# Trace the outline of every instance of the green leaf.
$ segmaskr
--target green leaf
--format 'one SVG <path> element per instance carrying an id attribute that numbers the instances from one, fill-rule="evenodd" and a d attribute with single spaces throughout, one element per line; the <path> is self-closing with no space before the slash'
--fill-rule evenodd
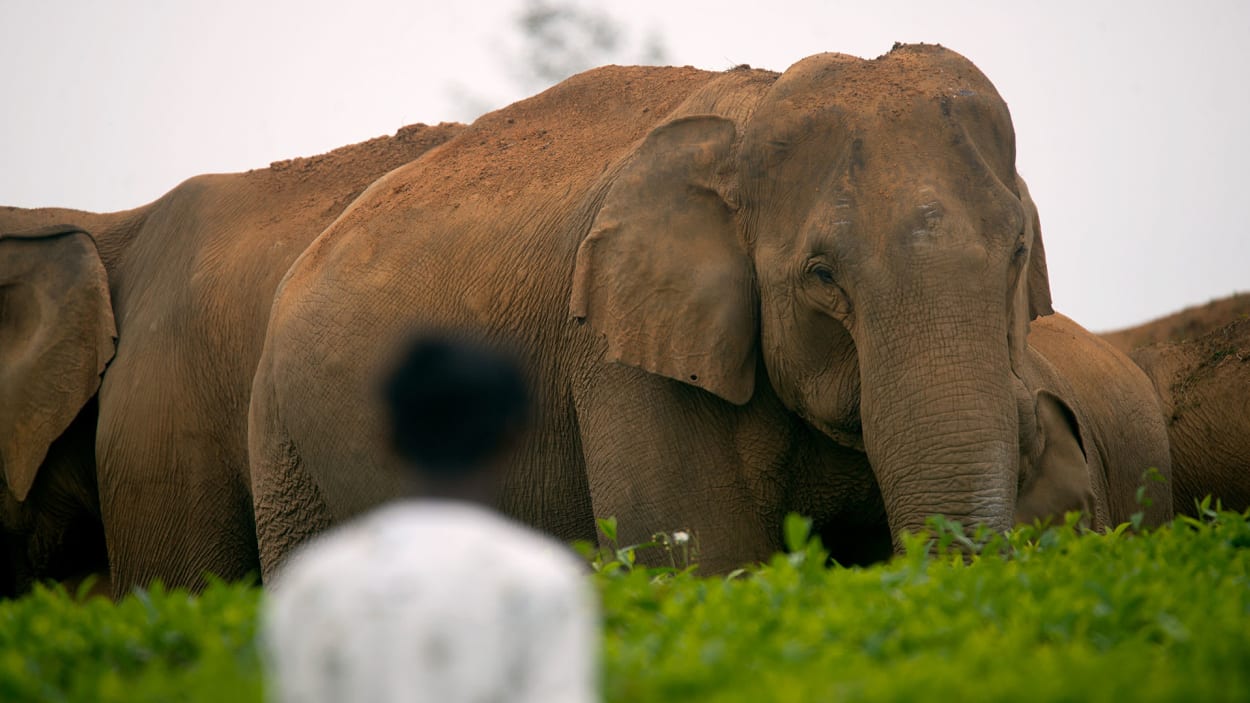
<path id="1" fill-rule="evenodd" d="M 599 529 L 610 543 L 616 543 L 617 539 L 617 519 L 614 516 L 610 517 L 597 519 L 597 524 Z"/>
<path id="2" fill-rule="evenodd" d="M 783 524 L 783 531 L 785 546 L 789 553 L 798 553 L 804 551 L 811 533 L 812 520 L 797 513 L 791 512 L 785 516 Z"/>

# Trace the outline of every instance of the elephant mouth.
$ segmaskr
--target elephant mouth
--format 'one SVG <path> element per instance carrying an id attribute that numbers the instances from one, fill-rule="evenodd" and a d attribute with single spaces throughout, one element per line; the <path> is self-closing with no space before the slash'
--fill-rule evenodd
<path id="1" fill-rule="evenodd" d="M 866 452 L 862 433 L 862 427 L 857 423 L 850 427 L 837 425 L 823 421 L 816 420 L 811 423 L 820 431 L 841 446 L 861 452 Z"/>

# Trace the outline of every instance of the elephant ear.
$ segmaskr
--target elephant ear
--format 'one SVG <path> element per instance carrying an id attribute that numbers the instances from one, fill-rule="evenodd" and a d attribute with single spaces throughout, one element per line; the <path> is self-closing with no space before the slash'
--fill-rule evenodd
<path id="1" fill-rule="evenodd" d="M 570 306 L 571 313 L 607 338 L 607 359 L 697 386 L 735 404 L 745 404 L 753 395 L 756 363 L 757 301 L 752 267 L 738 238 L 734 210 L 720 194 L 734 146 L 736 129 L 731 121 L 710 115 L 675 120 L 653 130 L 619 172 L 576 255 Z"/>
<path id="2" fill-rule="evenodd" d="M 1040 215 L 1024 180 L 1017 175 L 1017 185 L 1027 220 L 1026 226 L 1032 229 L 1032 240 L 1031 251 L 1027 269 L 1027 285 L 1028 321 L 1054 313 L 1052 302 L 1047 266 L 1040 223 Z"/>
<path id="3" fill-rule="evenodd" d="M 1066 511 L 1079 510 L 1089 519 L 1099 519 L 1097 502 L 1090 474 L 1084 439 L 1074 412 L 1062 399 L 1046 390 L 1038 390 L 1035 402 L 1040 451 L 1032 458 L 1018 499 L 1016 516 L 1017 522 L 1029 523 L 1038 518 L 1053 517 L 1059 519 Z"/>
<path id="4" fill-rule="evenodd" d="M 49 448 L 99 388 L 102 372 L 113 356 L 116 333 L 105 271 L 92 238 L 78 228 L 59 226 L 26 233 L 0 235 L 0 467 L 10 492 L 20 501 L 25 500 Z"/>
<path id="5" fill-rule="evenodd" d="M 1029 323 L 1033 320 L 1053 313 L 1046 259 L 1040 225 L 1040 215 L 1023 179 L 1017 175 L 1016 184 L 1025 215 L 1026 240 L 1030 242 L 1030 250 L 1028 262 L 1022 269 L 1012 293 L 1012 317 L 1009 339 L 1014 359 L 1024 359 Z"/>

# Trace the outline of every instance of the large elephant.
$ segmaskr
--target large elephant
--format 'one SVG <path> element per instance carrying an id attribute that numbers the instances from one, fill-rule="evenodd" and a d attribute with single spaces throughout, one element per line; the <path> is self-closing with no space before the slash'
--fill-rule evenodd
<path id="1" fill-rule="evenodd" d="M 1166 417 L 1171 447 L 1174 482 L 1174 510 L 1179 513 L 1196 514 L 1196 502 L 1209 495 L 1219 498 L 1224 507 L 1242 512 L 1250 507 L 1250 295 L 1240 294 L 1197 306 L 1136 327 L 1104 335 L 1109 341 L 1122 347 L 1145 372 L 1158 392 Z"/>
<path id="2" fill-rule="evenodd" d="M 34 579 L 72 577 L 84 572 L 110 572 L 115 595 L 157 577 L 172 586 L 198 586 L 205 571 L 233 579 L 258 570 L 246 455 L 248 398 L 274 289 L 294 258 L 374 179 L 450 138 L 461 126 L 416 127 L 316 157 L 275 163 L 268 169 L 191 178 L 148 206 L 109 215 L 59 209 L 0 208 L 0 269 L 0 469 L 0 537 L 4 543 L 0 593 L 22 591 Z"/>
<path id="3" fill-rule="evenodd" d="M 780 546 L 781 519 L 789 509 L 811 515 L 837 559 L 853 562 L 887 555 L 901 531 L 918 529 L 932 513 L 1002 529 L 1029 517 L 1085 506 L 1098 526 L 1129 518 L 1141 473 L 1152 465 L 1169 474 L 1166 434 L 1149 382 L 1127 359 L 1065 318 L 1049 322 L 1047 346 L 1027 346 L 1030 320 L 1051 313 L 1049 287 L 1035 209 L 1015 171 L 1014 132 L 1006 106 L 989 81 L 965 58 L 938 46 L 900 46 L 872 62 L 837 54 L 813 55 L 780 74 L 743 67 L 719 74 L 684 68 L 607 67 L 582 74 L 532 98 L 485 116 L 441 149 L 380 179 L 300 256 L 278 290 L 253 391 L 249 445 L 262 570 L 269 574 L 302 539 L 405 490 L 382 447 L 376 379 L 404 337 L 421 328 L 460 329 L 516 346 L 527 362 L 540 410 L 509 481 L 502 509 L 561 537 L 594 537 L 593 516 L 617 516 L 626 542 L 660 529 L 690 528 L 698 535 L 701 565 L 713 572 L 765 557 Z M 1107 372 L 1122 404 L 1077 399 Z M 1158 484 L 1148 522 L 1170 517 L 1169 485 Z"/>

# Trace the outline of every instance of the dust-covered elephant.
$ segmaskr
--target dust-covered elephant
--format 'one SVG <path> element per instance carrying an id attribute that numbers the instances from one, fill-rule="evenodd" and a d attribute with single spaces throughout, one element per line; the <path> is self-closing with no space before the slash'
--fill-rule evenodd
<path id="1" fill-rule="evenodd" d="M 1020 518 L 1085 507 L 1099 526 L 1124 519 L 1141 475 L 1151 465 L 1168 475 L 1166 433 L 1148 381 L 1128 360 L 1070 321 L 1055 319 L 1053 345 L 1031 349 L 1026 342 L 1030 321 L 1052 311 L 1036 212 L 1016 172 L 1014 132 L 1006 105 L 986 78 L 965 58 L 938 46 L 901 46 L 873 61 L 826 53 L 802 60 L 782 74 L 742 67 L 720 74 L 685 68 L 604 67 L 482 118 L 438 151 L 381 179 L 301 255 L 279 287 L 252 397 L 250 447 L 261 564 L 267 574 L 302 540 L 403 490 L 382 448 L 376 380 L 403 338 L 421 328 L 462 329 L 516 346 L 526 360 L 539 403 L 535 424 L 511 476 L 502 509 L 559 536 L 592 538 L 594 516 L 617 516 L 624 541 L 648 537 L 653 530 L 685 528 L 697 534 L 702 567 L 717 571 L 765 557 L 780 546 L 781 518 L 791 509 L 811 516 L 837 559 L 854 562 L 889 554 L 893 538 L 937 513 L 1003 530 Z M 1124 408 L 1074 397 L 1099 368 L 1115 368 Z M 1171 516 L 1168 484 L 1161 484 L 1147 520 L 1156 523 Z"/>
<path id="2" fill-rule="evenodd" d="M 274 163 L 269 169 L 192 178 L 148 206 L 120 213 L 98 214 L 69 210 L 0 208 L 0 535 L 3 541 L 0 592 L 21 592 L 33 579 L 73 577 L 86 572 L 111 573 L 115 594 L 158 577 L 170 586 L 198 586 L 205 571 L 233 579 L 258 570 L 246 457 L 246 423 L 251 381 L 262 343 L 273 290 L 296 255 L 378 176 L 413 159 L 455 134 L 459 125 L 419 126 L 317 157 Z"/>
<path id="3" fill-rule="evenodd" d="M 1238 321 L 1250 319 L 1250 293 L 1236 293 L 1227 297 L 1213 300 L 1131 327 L 1104 333 L 1100 335 L 1124 353 L 1130 354 L 1138 348 L 1167 343 L 1178 343 L 1193 340 Z"/>
<path id="4" fill-rule="evenodd" d="M 1240 511 L 1250 508 L 1250 294 L 1239 294 L 1194 307 L 1139 326 L 1105 335 L 1109 341 L 1121 346 L 1148 375 L 1158 393 L 1166 418 L 1172 454 L 1175 512 L 1196 514 L 1196 502 L 1209 495 L 1219 499 L 1224 507 Z"/>

